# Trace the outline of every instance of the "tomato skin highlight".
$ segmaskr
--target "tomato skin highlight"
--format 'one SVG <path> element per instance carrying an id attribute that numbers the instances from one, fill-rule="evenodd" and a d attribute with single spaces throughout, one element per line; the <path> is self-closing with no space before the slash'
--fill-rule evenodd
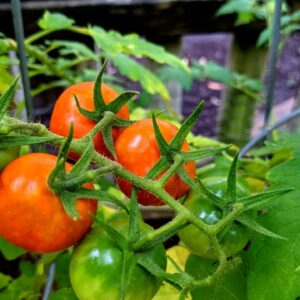
<path id="1" fill-rule="evenodd" d="M 83 240 L 75 249 L 72 256 L 70 264 L 70 278 L 73 289 L 77 296 L 81 300 L 96 300 L 101 299 L 120 300 L 120 290 L 122 274 L 123 260 L 123 252 L 105 232 L 100 227 L 95 227 Z M 142 267 L 137 264 L 133 269 L 133 273 L 126 292 L 125 300 L 151 300 L 160 287 L 161 281 L 155 277 Z M 164 247 L 159 245 L 146 252 L 162 269 L 166 269 L 166 259 Z M 127 232 L 128 226 L 123 221 L 114 223 L 113 227 L 122 233 Z"/>
<path id="2" fill-rule="evenodd" d="M 0 231 L 0 236 L 12 243 L 32 253 L 47 253 L 65 249 L 78 242 L 90 228 L 92 220 L 89 214 L 91 213 L 95 214 L 97 209 L 97 201 L 86 199 L 78 199 L 76 202 L 77 209 L 80 216 L 78 220 L 73 220 L 67 215 L 59 198 L 49 188 L 47 182 L 50 173 L 56 165 L 57 157 L 53 155 L 45 153 L 32 153 L 23 156 L 15 160 L 6 167 L 0 176 L 0 218 L 1 222 Z M 72 168 L 72 164 L 66 163 L 66 167 L 67 171 Z"/>
<path id="3" fill-rule="evenodd" d="M 12 161 L 18 157 L 20 152 L 20 147 L 18 146 L 14 147 L 4 148 L 0 148 L 0 172 Z"/>
<path id="4" fill-rule="evenodd" d="M 132 124 L 123 131 L 118 138 L 115 145 L 117 160 L 122 166 L 131 172 L 143 178 L 160 158 L 160 152 L 155 137 L 152 121 L 151 119 L 145 119 Z M 189 191 L 189 186 L 183 182 L 177 174 L 174 174 L 168 181 L 165 186 L 165 190 L 176 199 L 180 198 Z M 176 134 L 178 130 L 174 125 L 164 120 L 158 119 L 157 122 L 161 132 L 166 141 L 169 143 Z M 142 190 L 138 192 L 138 202 L 143 205 L 153 205 L 157 206 L 164 205 L 164 202 L 149 192 Z M 120 188 L 126 196 L 130 197 L 132 188 L 132 184 L 122 179 L 118 178 L 118 183 Z M 190 161 L 183 166 L 185 170 L 192 179 L 194 179 L 196 174 L 196 165 L 194 161 Z M 189 147 L 186 141 L 185 141 L 182 147 L 182 151 L 188 151 Z"/>
<path id="5" fill-rule="evenodd" d="M 202 232 L 193 225 L 188 225 L 187 227 L 179 231 L 178 235 L 187 248 L 197 255 L 205 258 L 216 259 L 219 257 L 213 248 L 206 234 Z M 209 202 L 204 194 L 193 191 L 191 191 L 188 195 L 184 205 L 196 215 L 201 220 L 210 225 L 215 224 L 222 219 L 222 211 L 215 207 Z M 234 221 L 229 227 L 226 232 L 218 236 L 221 245 L 224 247 L 226 256 L 231 256 L 244 248 L 249 240 L 250 232 L 246 227 Z M 221 197 L 224 196 L 227 178 L 223 177 L 216 177 L 203 178 L 203 184 L 211 191 L 215 194 Z M 237 196 L 241 197 L 249 195 L 246 189 L 239 183 L 237 185 Z"/>
<path id="6" fill-rule="evenodd" d="M 71 122 L 73 122 L 74 130 L 74 138 L 80 138 L 87 134 L 97 123 L 91 120 L 90 120 L 81 114 L 76 105 L 74 95 L 76 95 L 82 108 L 90 111 L 94 110 L 93 94 L 94 82 L 81 82 L 68 87 L 59 97 L 56 102 L 50 120 L 50 129 L 52 132 L 65 137 L 68 135 Z M 118 95 L 118 93 L 106 84 L 102 83 L 101 86 L 101 90 L 104 102 L 107 104 L 114 100 Z M 111 156 L 104 143 L 103 138 L 101 133 L 98 133 L 94 139 L 95 150 L 99 153 L 111 157 Z M 121 110 L 116 114 L 119 118 L 129 120 L 129 113 L 128 106 L 126 105 L 121 108 Z M 115 140 L 124 128 L 113 127 L 112 131 L 113 139 Z M 77 160 L 79 156 L 74 153 L 70 153 L 70 157 Z"/>

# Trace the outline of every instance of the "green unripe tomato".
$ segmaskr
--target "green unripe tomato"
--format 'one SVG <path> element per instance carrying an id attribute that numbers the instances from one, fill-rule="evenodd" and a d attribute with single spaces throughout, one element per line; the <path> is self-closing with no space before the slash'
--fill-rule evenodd
<path id="1" fill-rule="evenodd" d="M 12 161 L 16 159 L 19 155 L 20 151 L 20 147 L 18 146 L 14 147 L 4 148 L 0 148 L 0 172 Z"/>
<path id="2" fill-rule="evenodd" d="M 210 242 L 208 236 L 193 225 L 190 225 L 178 232 L 181 241 L 194 253 L 202 257 L 213 259 L 217 259 L 217 254 Z M 196 215 L 201 220 L 210 225 L 215 224 L 222 219 L 222 211 L 212 205 L 204 194 L 193 191 L 192 190 L 188 195 L 184 205 Z M 221 246 L 224 248 L 226 256 L 231 256 L 243 249 L 249 240 L 250 232 L 246 227 L 234 221 L 230 226 L 226 228 L 218 234 L 218 236 Z M 220 197 L 224 196 L 227 179 L 224 177 L 208 177 L 201 182 L 213 193 Z M 248 195 L 247 190 L 243 185 L 237 183 L 237 197 L 245 197 Z"/>
<path id="3" fill-rule="evenodd" d="M 72 286 L 75 293 L 80 300 L 97 300 L 101 299 L 120 300 L 120 292 L 123 263 L 123 252 L 110 237 L 108 237 L 104 230 L 96 226 L 79 245 L 74 251 L 71 259 L 70 268 L 70 277 Z M 133 269 L 126 293 L 125 300 L 151 300 L 158 290 L 161 284 L 161 280 L 155 277 L 137 263 Z M 157 265 L 164 269 L 166 268 L 166 260 L 165 251 L 163 245 L 159 245 L 147 251 L 147 253 Z M 122 221 L 113 225 L 119 232 L 127 232 L 128 225 Z M 143 224 L 142 227 L 144 231 L 149 231 L 150 226 Z"/>

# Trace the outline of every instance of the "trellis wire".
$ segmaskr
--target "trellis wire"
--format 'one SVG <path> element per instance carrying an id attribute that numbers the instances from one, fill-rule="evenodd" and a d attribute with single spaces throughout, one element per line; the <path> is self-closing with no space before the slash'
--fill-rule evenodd
<path id="1" fill-rule="evenodd" d="M 260 141 L 267 137 L 271 131 L 272 132 L 275 129 L 283 125 L 293 119 L 299 116 L 300 116 L 300 109 L 298 109 L 288 114 L 277 121 L 271 126 L 267 127 L 266 127 L 258 134 L 245 145 L 242 149 L 239 154 L 239 157 L 241 157 L 245 155 L 248 151 Z"/>
<path id="2" fill-rule="evenodd" d="M 280 40 L 280 28 L 281 12 L 282 0 L 276 0 L 275 5 L 275 10 L 273 18 L 272 28 L 272 32 L 270 50 L 270 56 L 268 66 L 268 71 L 269 75 L 268 80 L 267 87 L 266 104 L 264 114 L 264 127 L 267 127 L 269 123 L 273 105 L 274 93 L 275 82 L 276 76 L 276 68 L 278 52 L 278 48 Z"/>
<path id="3" fill-rule="evenodd" d="M 53 284 L 54 282 L 56 270 L 56 263 L 54 262 L 52 262 L 48 270 L 48 277 L 46 285 L 44 289 L 43 296 L 42 295 L 42 300 L 48 300 L 49 297 L 51 293 Z"/>
<path id="4" fill-rule="evenodd" d="M 17 42 L 18 48 L 17 46 L 19 56 L 21 73 L 25 100 L 26 112 L 28 120 L 34 120 L 34 113 L 33 106 L 30 89 L 30 82 L 28 73 L 28 69 L 24 42 L 25 42 L 24 36 L 23 17 L 22 19 L 21 5 L 19 0 L 11 0 L 14 26 L 15 34 Z"/>

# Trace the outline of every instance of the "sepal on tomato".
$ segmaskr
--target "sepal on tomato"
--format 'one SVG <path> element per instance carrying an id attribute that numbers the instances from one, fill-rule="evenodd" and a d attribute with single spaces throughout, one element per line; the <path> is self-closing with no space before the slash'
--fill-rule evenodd
<path id="1" fill-rule="evenodd" d="M 82 185 L 90 183 L 98 177 L 110 173 L 114 170 L 114 166 L 98 168 L 99 169 L 89 170 L 89 168 L 94 150 L 93 143 L 91 139 L 88 146 L 80 158 L 68 174 L 66 171 L 65 166 L 73 136 L 73 125 L 71 124 L 68 136 L 61 148 L 58 155 L 56 166 L 49 176 L 48 179 L 48 184 L 52 191 L 59 195 L 65 210 L 69 217 L 73 218 L 75 220 L 79 218 L 76 206 L 76 199 L 83 198 L 81 197 L 109 202 L 120 207 L 128 213 L 128 209 L 126 205 L 114 196 L 105 192 L 86 188 Z"/>

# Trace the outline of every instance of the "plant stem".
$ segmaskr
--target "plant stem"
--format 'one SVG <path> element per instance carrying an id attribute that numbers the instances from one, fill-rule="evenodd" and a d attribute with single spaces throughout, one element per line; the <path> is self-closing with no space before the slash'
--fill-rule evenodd
<path id="1" fill-rule="evenodd" d="M 115 117 L 114 113 L 110 112 L 111 111 L 106 111 L 104 114 L 103 118 L 97 123 L 87 135 L 82 138 L 82 140 L 91 139 L 89 138 L 94 138 L 96 134 L 97 134 L 109 125 L 114 121 Z"/>
<path id="2" fill-rule="evenodd" d="M 92 161 L 101 166 L 114 168 L 114 175 L 131 182 L 135 186 L 148 191 L 161 199 L 171 208 L 176 212 L 177 216 L 173 222 L 174 223 L 188 221 L 210 237 L 213 237 L 228 224 L 234 220 L 242 211 L 240 204 L 234 204 L 233 209 L 226 217 L 219 222 L 213 225 L 208 225 L 193 214 L 190 210 L 174 199 L 171 195 L 161 188 L 160 182 L 158 181 L 147 179 L 136 175 L 123 168 L 120 164 L 94 151 L 92 155 Z M 8 125 L 6 126 L 12 126 L 16 129 L 15 134 L 29 134 L 37 136 L 56 138 L 58 139 L 51 142 L 55 145 L 60 146 L 63 144 L 65 139 L 51 132 L 42 124 L 31 124 L 32 126 L 28 127 L 28 124 L 13 118 L 5 117 L 4 119 Z M 88 146 L 88 142 L 84 138 L 72 141 L 70 147 L 70 151 L 80 154 L 82 154 Z M 105 122 L 109 122 L 111 115 L 107 113 L 107 117 L 106 121 L 101 121 L 95 126 L 96 130 L 93 130 L 93 135 L 101 128 Z M 156 236 L 160 233 L 158 232 L 153 235 Z M 17 124 L 24 124 L 21 126 L 17 126 Z M 27 129 L 24 125 L 27 124 Z M 166 229 L 170 228 L 168 225 Z M 164 232 L 165 228 L 161 230 Z"/>
<path id="3" fill-rule="evenodd" d="M 175 227 L 177 227 L 187 222 L 187 219 L 185 215 L 178 214 L 174 219 L 173 219 L 164 225 L 155 230 L 150 232 L 145 235 L 132 245 L 133 250 L 138 250 L 143 248 L 147 248 L 147 244 L 157 237 L 165 235 Z"/>
<path id="4" fill-rule="evenodd" d="M 159 180 L 158 180 L 161 185 L 161 187 L 164 187 L 167 182 L 176 172 L 184 162 L 184 159 L 179 155 L 175 157 L 175 161 L 173 165 L 163 174 Z"/>
<path id="5" fill-rule="evenodd" d="M 234 205 L 233 203 L 233 208 L 231 212 L 228 214 L 226 216 L 213 226 L 212 234 L 216 235 L 217 234 L 221 231 L 228 225 L 234 221 L 244 210 L 244 205 L 241 203 L 235 203 Z"/>
<path id="6" fill-rule="evenodd" d="M 101 168 L 94 170 L 90 170 L 84 173 L 85 174 L 81 176 L 73 179 L 68 180 L 64 185 L 65 188 L 70 189 L 77 187 L 85 183 L 91 182 L 95 180 L 96 178 L 101 176 L 106 175 L 113 172 L 115 168 L 114 166 L 109 166 Z"/>

